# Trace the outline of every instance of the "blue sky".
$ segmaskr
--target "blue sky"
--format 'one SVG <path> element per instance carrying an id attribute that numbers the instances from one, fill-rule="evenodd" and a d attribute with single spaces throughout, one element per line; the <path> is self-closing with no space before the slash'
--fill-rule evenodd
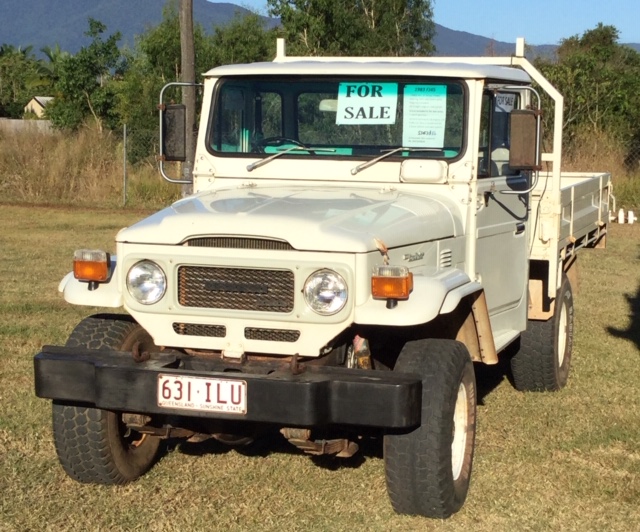
<path id="1" fill-rule="evenodd" d="M 531 1 L 515 0 L 434 0 L 434 21 L 450 29 L 468 32 L 501 41 L 514 42 L 517 37 L 523 37 L 531 44 L 557 44 L 561 39 L 573 36 L 594 28 L 598 22 L 614 26 L 620 31 L 620 43 L 640 43 L 640 0 L 535 0 Z M 228 3 L 235 3 L 266 14 L 266 0 L 227 0 Z"/>

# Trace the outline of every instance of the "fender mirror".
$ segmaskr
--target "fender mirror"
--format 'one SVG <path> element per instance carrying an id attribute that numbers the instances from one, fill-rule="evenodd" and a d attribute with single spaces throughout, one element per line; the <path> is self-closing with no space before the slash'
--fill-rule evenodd
<path id="1" fill-rule="evenodd" d="M 160 107 L 161 119 L 160 145 L 161 151 L 160 155 L 163 161 L 177 161 L 184 162 L 186 159 L 186 106 L 182 104 L 169 104 Z"/>
<path id="2" fill-rule="evenodd" d="M 513 110 L 510 114 L 510 135 L 509 168 L 516 170 L 540 170 L 540 151 L 539 147 L 541 132 L 538 113 L 532 110 Z"/>

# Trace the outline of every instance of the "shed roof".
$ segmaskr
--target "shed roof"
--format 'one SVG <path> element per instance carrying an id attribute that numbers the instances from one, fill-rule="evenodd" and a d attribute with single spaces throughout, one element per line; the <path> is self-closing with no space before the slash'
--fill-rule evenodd
<path id="1" fill-rule="evenodd" d="M 31 101 L 34 101 L 41 105 L 44 109 L 49 102 L 53 100 L 53 97 L 45 96 L 34 96 Z"/>

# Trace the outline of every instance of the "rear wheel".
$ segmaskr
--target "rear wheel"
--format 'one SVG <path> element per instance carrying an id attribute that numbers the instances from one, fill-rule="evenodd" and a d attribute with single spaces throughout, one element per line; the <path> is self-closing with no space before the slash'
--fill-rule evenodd
<path id="1" fill-rule="evenodd" d="M 569 280 L 565 277 L 556 298 L 553 317 L 547 321 L 528 320 L 527 331 L 523 332 L 520 339 L 520 348 L 511 361 L 512 374 L 515 388 L 522 391 L 555 391 L 564 387 L 568 379 L 573 340 L 573 327 L 574 311 L 572 290 Z"/>
<path id="2" fill-rule="evenodd" d="M 446 518 L 460 509 L 465 501 L 470 481 L 475 440 L 476 412 L 476 386 L 473 364 L 466 348 L 462 343 L 450 340 L 429 339 L 406 343 L 399 357 L 394 371 L 419 374 L 422 378 L 422 420 L 420 426 L 408 433 L 386 435 L 384 439 L 384 457 L 388 492 L 394 510 L 400 513 L 413 514 L 436 518 Z"/>
<path id="3" fill-rule="evenodd" d="M 54 442 L 60 463 L 67 474 L 76 480 L 84 483 L 121 484 L 134 480 L 146 472 L 152 465 L 156 457 L 160 440 L 154 436 L 139 433 L 127 428 L 123 422 L 121 413 L 104 410 L 83 405 L 54 402 L 52 419 Z M 109 316 L 91 316 L 80 322 L 68 339 L 66 346 L 103 350 L 132 350 L 136 343 L 141 351 L 147 350 L 154 346 L 152 339 L 144 329 L 127 316 Z"/>

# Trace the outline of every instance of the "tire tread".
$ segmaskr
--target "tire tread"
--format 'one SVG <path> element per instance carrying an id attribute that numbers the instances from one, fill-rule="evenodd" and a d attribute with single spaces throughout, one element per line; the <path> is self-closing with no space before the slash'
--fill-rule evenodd
<path id="1" fill-rule="evenodd" d="M 457 499 L 451 481 L 451 447 L 441 444 L 447 437 L 446 431 L 453 417 L 446 404 L 455 403 L 459 378 L 466 364 L 471 364 L 469 355 L 463 344 L 449 340 L 428 340 L 428 349 L 425 349 L 425 341 L 408 343 L 402 353 L 403 363 L 400 371 L 417 373 L 423 376 L 422 426 L 408 434 L 384 436 L 384 455 L 388 493 L 394 510 L 399 513 L 420 515 L 438 518 L 445 518 L 456 512 L 463 505 L 464 497 Z"/>
<path id="2" fill-rule="evenodd" d="M 136 457 L 123 464 L 114 447 L 120 437 L 117 414 L 112 412 L 80 404 L 68 404 L 54 401 L 52 407 L 52 419 L 54 442 L 58 459 L 64 470 L 70 477 L 82 483 L 112 484 L 123 484 L 135 479 L 146 471 L 153 463 L 159 444 L 159 439 L 151 437 L 135 450 Z M 127 315 L 97 315 L 83 319 L 74 329 L 66 343 L 67 347 L 84 347 L 97 350 L 120 349 L 130 336 L 140 326 Z"/>

